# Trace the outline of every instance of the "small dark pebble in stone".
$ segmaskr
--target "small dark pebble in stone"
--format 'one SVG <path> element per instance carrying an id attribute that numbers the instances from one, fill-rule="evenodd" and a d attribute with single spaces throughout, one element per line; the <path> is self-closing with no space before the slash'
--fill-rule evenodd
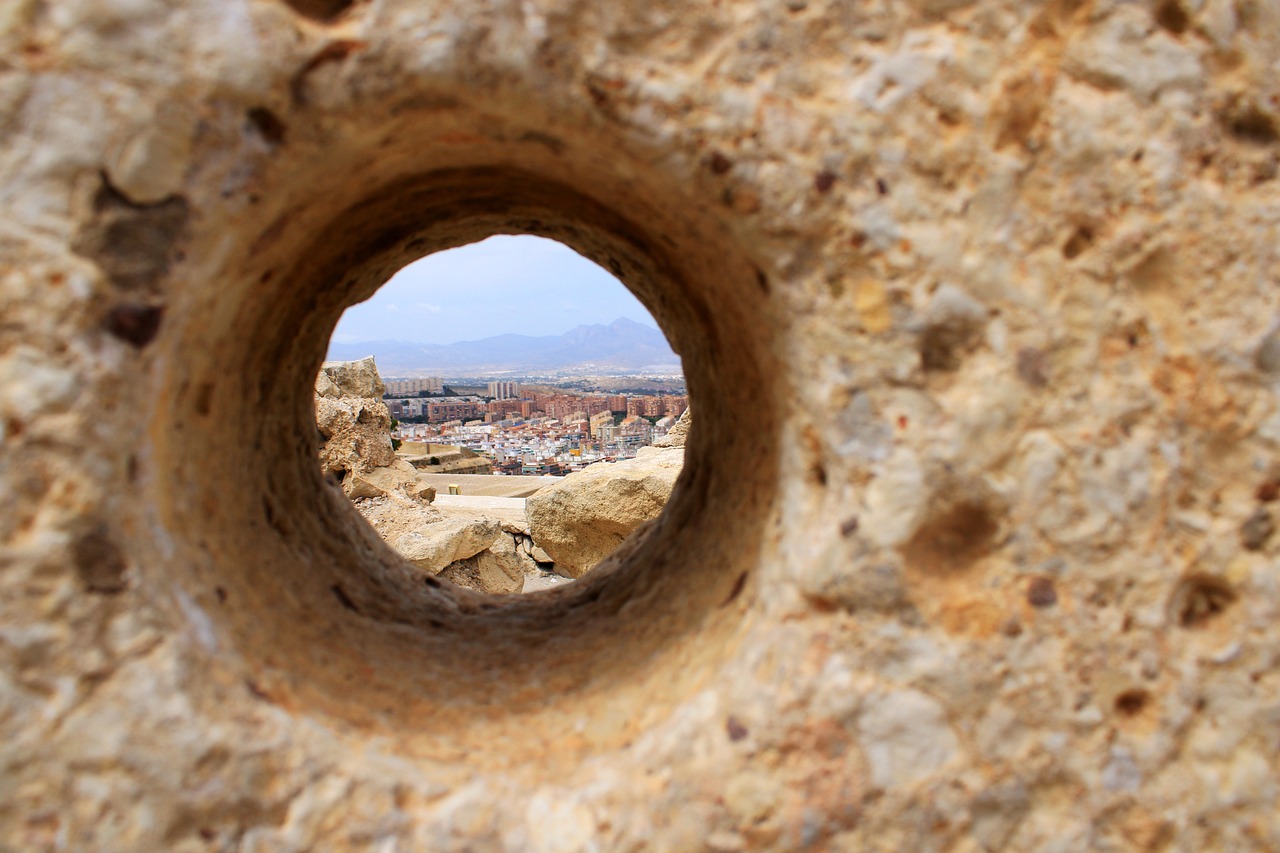
<path id="1" fill-rule="evenodd" d="M 124 304 L 113 307 L 107 316 L 105 324 L 108 331 L 113 335 L 138 348 L 142 348 L 151 342 L 158 332 L 163 313 L 163 307 L 151 305 Z"/>
<path id="2" fill-rule="evenodd" d="M 1056 605 L 1058 599 L 1053 582 L 1047 577 L 1036 577 L 1031 580 L 1027 594 L 1027 600 L 1032 606 L 1040 608 Z"/>
<path id="3" fill-rule="evenodd" d="M 1275 522 L 1268 510 L 1263 507 L 1258 507 L 1242 525 L 1240 530 L 1241 542 L 1244 547 L 1251 551 L 1261 550 L 1275 531 Z"/>
<path id="4" fill-rule="evenodd" d="M 1280 480 L 1274 479 L 1270 479 L 1260 484 L 1256 491 L 1255 496 L 1258 501 L 1265 503 L 1275 501 L 1280 495 Z"/>
<path id="5" fill-rule="evenodd" d="M 712 172 L 717 175 L 722 175 L 728 172 L 732 166 L 732 161 L 722 153 L 717 151 L 712 153 L 709 159 L 709 166 Z"/>
<path id="6" fill-rule="evenodd" d="M 1016 361 L 1016 368 L 1018 376 L 1031 387 L 1041 388 L 1047 386 L 1049 381 L 1047 359 L 1043 351 L 1030 347 L 1024 347 L 1018 351 Z"/>

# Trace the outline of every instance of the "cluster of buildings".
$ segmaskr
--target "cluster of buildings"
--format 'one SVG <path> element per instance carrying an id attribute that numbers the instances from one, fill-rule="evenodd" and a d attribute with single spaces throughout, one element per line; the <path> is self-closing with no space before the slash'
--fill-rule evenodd
<path id="1" fill-rule="evenodd" d="M 520 393 L 519 383 L 490 383 L 491 399 L 476 397 L 439 397 L 393 398 L 389 393 L 386 401 L 393 417 L 401 422 L 394 433 L 400 440 L 452 445 L 470 449 L 492 460 L 495 474 L 565 474 L 597 461 L 635 457 L 637 450 L 664 435 L 689 405 L 686 395 L 590 395 L 543 391 Z M 501 393 L 515 393 L 516 397 L 500 397 Z"/>
<path id="2" fill-rule="evenodd" d="M 417 396 L 423 394 L 442 394 L 444 389 L 443 379 L 439 377 L 421 377 L 423 378 L 394 379 L 384 381 L 387 397 L 400 397 Z"/>
<path id="3" fill-rule="evenodd" d="M 401 421 L 421 420 L 429 424 L 443 424 L 455 421 L 480 420 L 494 422 L 516 417 L 531 419 L 550 417 L 563 421 L 582 415 L 588 418 L 605 412 L 647 418 L 677 417 L 688 407 L 687 395 L 587 395 L 562 392 L 522 392 L 518 382 L 488 382 L 489 397 L 469 396 L 401 396 L 390 391 L 393 380 L 385 383 L 388 388 L 385 400 L 393 417 Z"/>

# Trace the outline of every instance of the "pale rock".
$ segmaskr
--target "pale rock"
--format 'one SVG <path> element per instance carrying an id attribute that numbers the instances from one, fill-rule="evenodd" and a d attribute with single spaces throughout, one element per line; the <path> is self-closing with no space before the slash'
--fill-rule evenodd
<path id="1" fill-rule="evenodd" d="M 864 462 L 879 462 L 888 457 L 892 450 L 893 432 L 891 425 L 877 412 L 870 396 L 864 392 L 854 393 L 849 402 L 840 412 L 835 424 L 840 433 L 840 441 L 837 448 L 841 455 Z"/>
<path id="2" fill-rule="evenodd" d="M 807 596 L 854 611 L 891 612 L 906 604 L 906 591 L 899 559 L 894 552 L 871 554 L 864 541 L 855 536 L 844 536 L 833 540 L 816 558 L 799 568 L 798 582 L 801 589 Z"/>
<path id="3" fill-rule="evenodd" d="M 512 577 L 521 578 L 531 571 L 537 572 L 536 564 L 530 566 L 530 559 L 517 548 L 514 538 L 504 531 L 498 535 L 490 546 L 487 552 L 501 566 L 503 571 Z"/>
<path id="4" fill-rule="evenodd" d="M 724 788 L 724 801 L 726 807 L 742 826 L 747 827 L 753 826 L 767 820 L 778 806 L 782 790 L 781 780 L 775 775 L 758 770 L 748 770 L 734 776 L 727 781 Z"/>
<path id="5" fill-rule="evenodd" d="M 1194 88 L 1203 84 L 1203 70 L 1194 51 L 1173 37 L 1158 30 L 1153 33 L 1146 11 L 1138 7 L 1121 7 L 1104 20 L 1086 30 L 1084 38 L 1075 41 L 1067 48 L 1065 67 L 1082 79 L 1101 88 L 1126 88 L 1144 101 L 1152 99 L 1163 90 L 1172 87 Z"/>
<path id="6" fill-rule="evenodd" d="M 438 577 L 464 587 L 488 594 L 508 594 L 521 592 L 525 583 L 525 576 L 521 567 L 513 560 L 498 555 L 487 549 L 472 556 L 451 563 L 438 573 Z"/>
<path id="7" fill-rule="evenodd" d="M 327 435 L 321 429 L 321 435 L 325 440 L 320 450 L 320 465 L 323 474 L 372 469 L 391 465 L 397 460 L 390 439 L 390 415 L 382 401 L 356 398 L 343 398 L 333 402 L 333 407 L 326 406 L 323 415 L 326 427 L 332 431 Z"/>
<path id="8" fill-rule="evenodd" d="M 439 522 L 400 537 L 393 546 L 405 559 L 429 573 L 436 574 L 453 562 L 471 557 L 490 547 L 500 532 L 500 526 L 496 521 L 485 519 L 447 518 Z"/>
<path id="9" fill-rule="evenodd" d="M 908 448 L 897 448 L 882 465 L 866 492 L 867 511 L 859 527 L 873 543 L 884 547 L 896 546 L 910 539 L 920 523 L 928 498 L 924 472 L 917 455 Z"/>
<path id="10" fill-rule="evenodd" d="M 160 202 L 181 188 L 181 178 L 186 169 L 194 134 L 195 119 L 188 110 L 170 108 L 149 127 L 128 142 L 110 167 L 112 183 L 135 204 L 152 204 Z"/>
<path id="11" fill-rule="evenodd" d="M 80 393 L 81 387 L 74 373 L 59 367 L 44 354 L 32 347 L 21 345 L 0 356 L 0 414 L 13 419 L 38 413 L 43 410 L 58 411 L 70 405 Z"/>
<path id="12" fill-rule="evenodd" d="M 1120 746 L 1112 746 L 1110 753 L 1110 759 L 1102 771 L 1101 780 L 1104 787 L 1111 791 L 1136 791 L 1141 785 L 1142 779 L 1140 771 L 1130 751 Z"/>
<path id="13" fill-rule="evenodd" d="M 411 470 L 407 472 L 394 465 L 381 467 L 363 468 L 351 472 L 343 481 L 343 490 L 352 499 L 379 497 L 395 491 L 410 493 L 419 488 L 416 474 Z"/>
<path id="14" fill-rule="evenodd" d="M 865 72 L 861 74 L 849 88 L 849 95 L 861 105 L 879 112 L 887 111 L 928 83 L 940 70 L 945 60 L 955 52 L 954 43 L 944 32 L 930 33 L 918 32 L 905 39 L 895 52 L 876 57 Z M 957 0 L 924 0 L 923 5 L 945 6 L 954 4 Z"/>
<path id="15" fill-rule="evenodd" d="M 381 399 L 386 391 L 385 387 L 378 373 L 373 355 L 358 360 L 341 362 L 325 362 L 317 377 L 316 392 L 324 396 L 355 397 Z"/>
<path id="16" fill-rule="evenodd" d="M 315 395 L 319 399 L 337 398 L 343 396 L 341 390 L 338 386 L 330 377 L 328 373 L 323 369 L 317 373 L 315 384 Z"/>
<path id="17" fill-rule="evenodd" d="M 425 481 L 419 476 L 415 476 L 415 481 L 409 488 L 409 493 L 419 499 L 429 503 L 434 501 L 436 494 L 436 488 L 431 484 Z"/>
<path id="18" fill-rule="evenodd" d="M 596 463 L 566 477 L 560 482 L 545 488 L 528 498 L 526 506 L 533 540 L 555 563 L 558 572 L 570 577 L 580 577 L 611 553 L 638 527 L 661 512 L 682 469 L 684 457 L 683 448 L 670 448 L 616 463 Z"/>
<path id="19" fill-rule="evenodd" d="M 522 513 L 518 514 L 514 514 L 504 515 L 501 521 L 503 530 L 517 538 L 517 544 L 522 547 L 529 542 L 529 533 L 527 520 Z"/>
<path id="20" fill-rule="evenodd" d="M 568 792 L 556 791 L 550 788 L 541 788 L 529 798 L 524 817 L 528 835 L 528 850 L 532 853 L 577 853 L 595 850 L 596 822 L 590 810 L 581 803 L 568 798 Z"/>
<path id="21" fill-rule="evenodd" d="M 418 495 L 422 490 L 416 486 L 417 475 L 412 466 L 395 457 L 390 434 L 392 418 L 381 396 L 383 385 L 370 356 L 360 361 L 326 363 L 315 379 L 315 412 L 316 426 L 323 441 L 319 452 L 321 472 L 326 475 L 335 474 L 343 478 L 343 490 L 350 498 L 378 497 L 393 489 Z M 395 472 L 382 470 L 394 466 Z"/>
<path id="22" fill-rule="evenodd" d="M 919 781 L 940 770 L 960 755 L 958 741 L 948 722 L 943 707 L 927 694 L 911 689 L 899 689 L 869 696 L 858 719 L 859 740 L 870 764 L 872 781 L 879 787 L 887 788 Z"/>

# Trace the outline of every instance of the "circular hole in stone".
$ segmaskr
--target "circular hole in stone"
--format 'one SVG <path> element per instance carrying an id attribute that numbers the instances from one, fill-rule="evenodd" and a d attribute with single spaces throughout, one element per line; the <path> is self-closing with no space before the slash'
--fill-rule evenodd
<path id="1" fill-rule="evenodd" d="M 768 547 L 775 505 L 781 368 L 774 353 L 768 282 L 717 219 L 681 195 L 684 188 L 633 170 L 620 178 L 616 158 L 566 157 L 575 167 L 557 169 L 547 153 L 544 175 L 504 166 L 390 174 L 404 160 L 371 160 L 353 149 L 348 175 L 330 150 L 316 173 L 344 175 L 335 185 L 295 176 L 285 191 L 233 222 L 206 215 L 191 228 L 187 284 L 166 308 L 167 333 L 153 345 L 155 392 L 146 453 L 139 463 L 140 515 L 131 522 L 151 531 L 139 564 L 146 586 L 189 627 L 193 653 L 208 654 L 210 689 L 237 689 L 397 754 L 494 767 L 536 759 L 548 768 L 628 744 L 720 667 L 755 596 L 755 567 Z M 320 475 L 313 389 L 331 331 L 345 309 L 374 293 L 395 271 L 413 260 L 497 234 L 531 234 L 558 240 L 618 275 L 654 316 L 681 357 L 698 426 L 690 432 L 684 467 L 667 507 L 648 533 L 563 590 L 528 596 L 487 596 L 424 577 L 377 536 L 339 489 Z"/>
<path id="2" fill-rule="evenodd" d="M 480 592 L 504 594 L 557 589 L 585 575 L 631 537 L 645 535 L 665 505 L 683 464 L 687 401 L 679 358 L 643 306 L 612 274 L 557 242 L 530 237 L 498 237 L 426 257 L 400 270 L 371 299 L 347 309 L 334 334 L 315 389 L 321 472 L 338 484 L 376 533 L 423 573 Z"/>
<path id="3" fill-rule="evenodd" d="M 1115 710 L 1124 717 L 1133 717 L 1138 715 L 1146 708 L 1151 697 L 1147 691 L 1139 688 L 1132 688 L 1124 691 L 1117 695 L 1114 702 Z"/>
<path id="4" fill-rule="evenodd" d="M 354 0 L 283 0 L 286 4 L 298 14 L 309 19 L 324 23 L 333 22 L 354 5 Z"/>

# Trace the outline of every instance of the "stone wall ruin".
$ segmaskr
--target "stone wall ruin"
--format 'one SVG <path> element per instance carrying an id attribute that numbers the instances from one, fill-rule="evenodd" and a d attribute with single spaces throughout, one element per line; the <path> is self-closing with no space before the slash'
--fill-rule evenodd
<path id="1" fill-rule="evenodd" d="M 954 850 L 1276 850 L 1280 700 L 1277 551 L 1280 222 L 1280 8 L 1265 0 L 850 3 L 318 0 L 20 0 L 0 5 L 0 318 L 0 779 L 0 848 L 27 850 Z M 504 600 L 420 581 L 319 474 L 311 386 L 336 319 L 407 261 L 500 232 L 557 238 L 618 275 L 642 300 L 682 356 L 698 415 L 674 497 L 647 537 L 568 587 Z"/>

